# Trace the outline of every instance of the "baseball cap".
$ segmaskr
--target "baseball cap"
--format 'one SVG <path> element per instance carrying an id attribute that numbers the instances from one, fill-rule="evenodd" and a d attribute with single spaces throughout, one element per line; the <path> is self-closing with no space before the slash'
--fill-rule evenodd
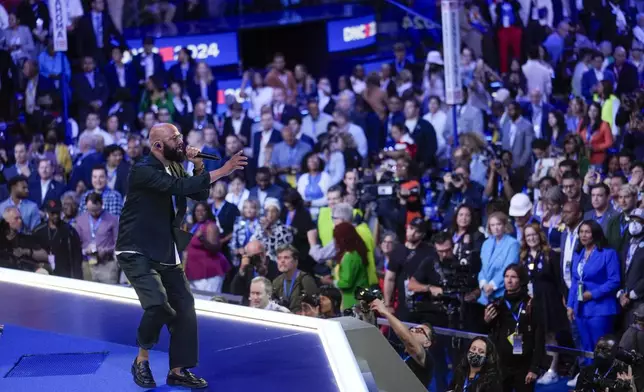
<path id="1" fill-rule="evenodd" d="M 45 203 L 44 208 L 45 212 L 54 213 L 60 213 L 62 210 L 62 206 L 60 201 L 58 200 L 50 200 Z"/>
<path id="2" fill-rule="evenodd" d="M 522 193 L 520 193 L 513 196 L 510 203 L 509 215 L 513 217 L 522 217 L 532 210 L 533 205 L 528 196 Z"/>
<path id="3" fill-rule="evenodd" d="M 413 219 L 412 220 L 409 224 L 409 226 L 411 226 L 424 233 L 425 231 L 426 233 L 426 224 L 423 218 L 417 217 Z"/>

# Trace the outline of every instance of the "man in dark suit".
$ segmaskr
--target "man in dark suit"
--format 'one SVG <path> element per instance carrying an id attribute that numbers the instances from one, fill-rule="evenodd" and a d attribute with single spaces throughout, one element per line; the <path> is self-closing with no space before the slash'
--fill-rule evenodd
<path id="1" fill-rule="evenodd" d="M 274 88 L 272 110 L 274 120 L 284 125 L 288 124 L 288 121 L 295 116 L 299 115 L 299 111 L 293 106 L 286 103 L 286 96 L 284 90 L 280 88 Z"/>
<path id="2" fill-rule="evenodd" d="M 23 63 L 22 69 L 23 79 L 22 93 L 24 94 L 24 102 L 26 118 L 29 128 L 33 130 L 45 127 L 45 123 L 52 121 L 48 117 L 49 112 L 60 100 L 61 96 L 53 82 L 40 74 L 38 64 L 32 60 L 28 60 Z M 16 80 L 19 75 L 15 75 Z"/>
<path id="3" fill-rule="evenodd" d="M 427 121 L 420 117 L 420 103 L 414 98 L 405 101 L 404 106 L 404 110 L 405 124 L 413 129 L 409 129 L 410 135 L 414 140 L 419 152 L 416 156 L 415 160 L 419 167 L 423 171 L 436 165 L 437 140 L 435 131 L 432 125 Z"/>
<path id="4" fill-rule="evenodd" d="M 109 89 L 105 78 L 102 73 L 97 70 L 95 64 L 94 59 L 87 55 L 83 60 L 82 67 L 83 73 L 73 75 L 72 80 L 73 100 L 78 108 L 78 117 L 83 124 L 87 115 L 91 110 L 100 112 L 102 119 L 106 113 L 109 94 Z"/>
<path id="5" fill-rule="evenodd" d="M 522 109 L 523 117 L 531 123 L 535 134 L 535 138 L 547 140 L 551 140 L 551 135 L 544 134 L 551 128 L 548 125 L 548 117 L 550 112 L 555 109 L 548 103 L 543 101 L 543 94 L 539 89 L 535 89 L 530 92 L 530 102 L 523 104 Z"/>
<path id="6" fill-rule="evenodd" d="M 132 97 L 136 97 L 138 94 L 138 82 L 135 70 L 132 63 L 123 64 L 123 53 L 120 47 L 114 47 L 111 52 L 111 60 L 104 69 L 104 73 L 110 92 L 110 103 L 118 101 L 113 97 L 118 89 L 124 88 L 129 90 Z"/>
<path id="7" fill-rule="evenodd" d="M 582 75 L 581 88 L 582 95 L 588 103 L 593 102 L 593 96 L 600 81 L 605 79 L 608 80 L 615 81 L 615 76 L 612 71 L 607 69 L 602 72 L 603 61 L 604 63 L 604 55 L 600 52 L 594 52 L 591 63 L 591 68 Z"/>
<path id="8" fill-rule="evenodd" d="M 194 301 L 179 257 L 192 236 L 178 228 L 186 212 L 187 197 L 197 200 L 207 200 L 210 184 L 246 166 L 246 158 L 238 154 L 218 170 L 206 172 L 202 160 L 195 157 L 200 150 L 189 147 L 185 149 L 181 134 L 175 126 L 163 122 L 151 127 L 149 138 L 152 148 L 150 154 L 134 165 L 130 173 L 130 189 L 119 222 L 119 232 L 116 248 L 117 259 L 121 268 L 136 291 L 144 311 L 137 333 L 138 354 L 133 363 L 131 370 L 136 384 L 144 388 L 156 388 L 156 383 L 149 367 L 149 350 L 158 342 L 161 329 L 167 325 L 170 335 L 170 370 L 167 375 L 166 384 L 198 389 L 206 388 L 208 383 L 187 370 L 196 366 L 198 358 L 197 323 Z M 188 177 L 180 164 L 187 158 L 195 165 L 194 176 Z"/>
<path id="9" fill-rule="evenodd" d="M 644 209 L 638 208 L 632 211 L 630 215 L 630 222 L 628 226 L 628 230 L 631 238 L 627 246 L 625 246 L 622 252 L 622 260 L 624 260 L 624 272 L 623 287 L 620 293 L 620 304 L 626 312 L 625 325 L 631 325 L 633 321 L 633 312 L 639 305 L 644 303 Z"/>
<path id="10" fill-rule="evenodd" d="M 620 46 L 615 49 L 614 54 L 614 63 L 608 66 L 606 69 L 614 74 L 617 80 L 617 85 L 615 93 L 617 97 L 621 97 L 622 94 L 629 94 L 636 90 L 639 86 L 639 78 L 636 66 L 627 60 L 627 54 L 625 49 Z"/>
<path id="11" fill-rule="evenodd" d="M 530 164 L 532 156 L 532 142 L 534 138 L 534 131 L 530 122 L 521 116 L 521 106 L 516 102 L 511 102 L 508 106 L 507 111 L 509 119 L 504 123 L 501 131 L 502 135 L 502 141 L 503 149 L 511 152 L 514 159 L 512 165 L 512 169 L 519 172 L 522 178 L 527 179 L 530 168 Z"/>
<path id="12" fill-rule="evenodd" d="M 47 201 L 54 200 L 59 201 L 65 190 L 65 185 L 53 179 L 53 173 L 52 162 L 48 159 L 41 159 L 38 164 L 37 177 L 30 180 L 28 185 L 29 189 L 29 199 L 36 203 L 41 208 Z"/>
<path id="13" fill-rule="evenodd" d="M 30 179 L 36 178 L 36 169 L 33 164 L 29 162 L 29 156 L 26 144 L 20 141 L 14 145 L 14 156 L 15 164 L 9 167 L 5 167 L 2 173 L 6 181 L 8 181 L 15 176 L 22 175 Z"/>
<path id="14" fill-rule="evenodd" d="M 185 89 L 189 83 L 194 81 L 195 62 L 192 58 L 192 52 L 187 47 L 182 47 L 177 54 L 177 63 L 170 67 L 168 71 L 168 76 L 171 83 L 177 82 Z"/>
<path id="15" fill-rule="evenodd" d="M 263 112 L 260 121 L 261 131 L 254 133 L 252 143 L 253 155 L 251 167 L 256 170 L 260 167 L 267 166 L 268 162 L 270 162 L 266 147 L 269 145 L 274 145 L 282 141 L 281 133 L 274 129 L 274 121 L 271 112 Z"/>
<path id="16" fill-rule="evenodd" d="M 583 212 L 579 203 L 575 201 L 567 201 L 562 208 L 562 222 L 565 224 L 566 228 L 561 237 L 560 250 L 560 269 L 561 273 L 560 286 L 560 292 L 564 294 L 564 298 L 567 298 L 572 282 L 572 261 L 575 250 L 579 242 L 579 235 L 578 230 L 582 222 L 583 216 Z"/>
<path id="17" fill-rule="evenodd" d="M 77 44 L 77 53 L 81 56 L 89 56 L 95 58 L 101 66 L 105 64 L 111 56 L 110 51 L 113 46 L 126 47 L 125 42 L 123 37 L 114 24 L 109 14 L 105 12 L 105 7 L 104 0 L 92 0 L 90 4 L 91 8 L 90 12 L 81 17 L 76 28 Z"/>
<path id="18" fill-rule="evenodd" d="M 224 141 L 228 135 L 236 135 L 242 143 L 244 147 L 248 147 L 251 140 L 251 136 L 253 121 L 244 114 L 242 105 L 235 100 L 229 107 L 231 115 L 225 118 L 223 128 Z"/>
<path id="19" fill-rule="evenodd" d="M 8 118 L 10 115 L 12 102 L 13 102 L 17 85 L 17 80 L 18 70 L 13 61 L 9 52 L 3 49 L 0 49 L 0 118 Z"/>
<path id="20" fill-rule="evenodd" d="M 262 207 L 265 200 L 270 197 L 281 201 L 283 192 L 283 189 L 273 183 L 273 176 L 269 168 L 265 167 L 260 167 L 257 171 L 255 179 L 257 185 L 250 189 L 249 200 L 258 200 L 258 201 Z"/>
<path id="21" fill-rule="evenodd" d="M 393 77 L 397 76 L 404 68 L 408 70 L 414 75 L 416 67 L 414 63 L 407 58 L 406 48 L 403 43 L 396 43 L 393 48 L 394 56 L 394 61 L 390 65 Z"/>
<path id="22" fill-rule="evenodd" d="M 143 40 L 143 51 L 135 56 L 134 57 L 132 63 L 135 68 L 136 75 L 139 86 L 143 86 L 146 80 L 153 75 L 159 75 L 165 82 L 166 76 L 166 72 L 164 63 L 162 58 L 159 54 L 151 52 L 153 51 L 155 44 L 154 37 L 146 36 Z"/>
<path id="23" fill-rule="evenodd" d="M 84 183 L 84 189 L 91 187 L 91 173 L 93 168 L 104 162 L 104 158 L 102 153 L 96 151 L 96 145 L 97 141 L 95 137 L 89 134 L 79 136 L 79 154 L 74 159 L 72 171 L 70 179 L 68 183 L 68 189 L 71 190 L 76 191 L 79 180 Z"/>

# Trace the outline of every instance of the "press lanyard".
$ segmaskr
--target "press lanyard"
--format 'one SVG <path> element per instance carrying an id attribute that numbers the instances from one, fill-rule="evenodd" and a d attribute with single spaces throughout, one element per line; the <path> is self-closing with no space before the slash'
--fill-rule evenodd
<path id="1" fill-rule="evenodd" d="M 221 212 L 222 208 L 223 210 L 224 205 L 226 202 L 224 201 L 219 209 L 216 208 L 214 202 L 212 209 L 215 216 L 218 217 Z"/>
<path id="2" fill-rule="evenodd" d="M 250 228 L 251 226 L 255 221 L 251 222 L 250 220 L 246 220 L 245 237 L 245 241 L 247 242 L 251 237 L 253 233 Z"/>
<path id="3" fill-rule="evenodd" d="M 628 226 L 628 222 L 623 222 L 625 223 L 620 224 L 620 236 L 623 237 L 625 231 Z M 623 216 L 622 218 L 622 222 L 624 220 Z"/>
<path id="4" fill-rule="evenodd" d="M 464 392 L 468 392 L 470 384 L 471 384 L 470 380 L 468 376 L 467 375 L 464 382 L 463 391 Z M 479 375 L 478 372 L 472 380 L 472 382 L 474 382 L 478 379 Z"/>
<path id="5" fill-rule="evenodd" d="M 201 227 L 202 223 L 196 223 L 192 228 L 190 232 L 192 233 L 190 234 L 193 234 Z"/>
<path id="6" fill-rule="evenodd" d="M 516 322 L 516 326 L 515 329 L 518 333 L 519 327 L 520 316 L 523 309 L 523 302 L 521 303 L 517 313 L 516 315 L 512 312 L 512 308 L 510 303 L 507 300 L 505 301 L 506 305 L 510 311 L 511 314 Z"/>
<path id="7" fill-rule="evenodd" d="M 548 234 L 547 239 L 549 243 L 550 241 L 550 237 L 551 233 L 555 226 L 559 223 L 560 219 L 560 217 L 556 217 L 556 222 L 554 225 L 552 222 L 552 218 L 550 221 L 548 230 Z"/>
<path id="8" fill-rule="evenodd" d="M 100 224 L 102 220 L 102 217 L 95 221 L 90 217 L 89 216 L 90 232 L 91 236 L 93 240 L 96 238 L 97 231 Z"/>
<path id="9" fill-rule="evenodd" d="M 286 286 L 286 279 L 284 279 L 283 284 L 284 296 L 290 299 L 294 286 L 297 276 L 298 278 L 299 271 L 296 271 L 292 279 L 291 280 L 290 286 L 288 291 L 287 293 Z"/>
<path id="10" fill-rule="evenodd" d="M 58 233 L 58 227 L 54 232 L 52 236 L 51 231 L 51 230 L 49 227 L 47 230 L 49 242 L 51 247 L 53 248 L 53 244 L 52 242 L 56 237 L 56 236 Z"/>

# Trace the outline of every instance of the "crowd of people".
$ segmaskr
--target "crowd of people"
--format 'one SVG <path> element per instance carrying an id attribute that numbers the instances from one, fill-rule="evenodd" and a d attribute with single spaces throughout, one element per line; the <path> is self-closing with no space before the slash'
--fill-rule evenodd
<path id="1" fill-rule="evenodd" d="M 467 2 L 461 14 L 463 103 L 456 105 L 456 124 L 451 123 L 451 106 L 445 103 L 444 59 L 438 47 L 419 60 L 403 42 L 393 46 L 393 58 L 383 63 L 379 72 L 366 73 L 361 63 L 337 80 L 308 73 L 305 63 L 289 68 L 283 55 L 277 53 L 268 69 L 250 69 L 243 73 L 241 103 L 229 96 L 227 112 L 217 114 L 217 71 L 193 59 L 189 49 L 180 49 L 177 63 L 167 70 L 150 37 L 143 39 L 143 52 L 124 64 L 125 41 L 102 0 L 90 0 L 90 11 L 70 17 L 70 52 L 54 52 L 49 32 L 49 14 L 45 1 L 25 0 L 9 12 L 0 52 L 0 117 L 3 123 L 0 156 L 0 264 L 5 267 L 111 284 L 128 284 L 114 257 L 119 218 L 127 193 L 129 168 L 149 151 L 148 130 L 157 123 L 175 123 L 187 144 L 223 159 L 204 161 L 207 171 L 215 170 L 240 150 L 250 158 L 247 169 L 212 185 L 208 202 L 188 203 L 184 220 L 176 224 L 193 235 L 181 259 L 193 290 L 238 295 L 251 307 L 332 319 L 346 312 L 376 314 L 386 318 L 407 352 L 406 362 L 424 384 L 434 383 L 437 391 L 525 391 L 558 382 L 563 362 L 544 353 L 546 343 L 593 351 L 599 341 L 605 346 L 644 322 L 644 58 L 644 16 L 628 2 L 517 1 Z M 461 346 L 448 337 L 435 335 L 433 327 L 448 327 L 490 335 Z M 380 287 L 383 297 L 366 303 L 360 290 Z M 187 162 L 176 175 L 190 175 L 195 166 Z M 584 376 L 576 389 L 591 388 Z M 419 324 L 410 331 L 400 320 Z M 613 376 L 629 379 L 621 370 Z"/>

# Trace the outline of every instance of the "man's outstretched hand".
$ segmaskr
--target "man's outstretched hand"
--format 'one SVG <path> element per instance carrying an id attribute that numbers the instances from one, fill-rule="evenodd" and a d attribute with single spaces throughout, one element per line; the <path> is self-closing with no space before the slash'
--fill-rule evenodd
<path id="1" fill-rule="evenodd" d="M 243 170 L 248 163 L 248 159 L 246 156 L 242 155 L 242 151 L 239 152 L 232 156 L 222 167 L 222 175 L 227 176 L 238 170 Z"/>

